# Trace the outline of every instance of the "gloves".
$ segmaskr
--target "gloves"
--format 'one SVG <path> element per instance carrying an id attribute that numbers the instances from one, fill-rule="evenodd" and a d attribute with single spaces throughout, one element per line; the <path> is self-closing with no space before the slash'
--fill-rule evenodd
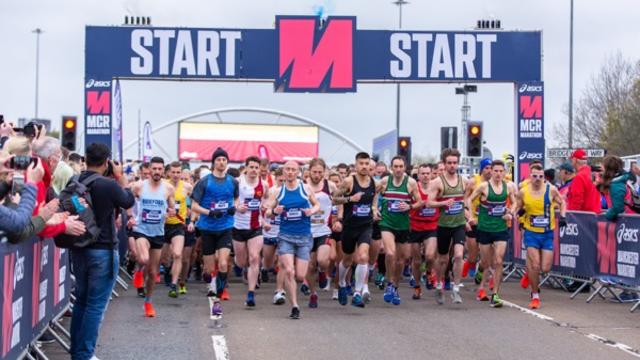
<path id="1" fill-rule="evenodd" d="M 558 221 L 559 228 L 563 228 L 567 226 L 567 223 L 565 217 L 561 216 L 560 218 L 559 216 L 559 223 Z"/>
<path id="2" fill-rule="evenodd" d="M 234 207 L 229 207 L 227 210 L 227 214 L 231 216 L 235 215 L 236 211 L 236 208 Z"/>
<path id="3" fill-rule="evenodd" d="M 217 219 L 221 218 L 224 214 L 222 211 L 218 210 L 210 210 L 208 214 L 209 217 L 212 217 Z"/>

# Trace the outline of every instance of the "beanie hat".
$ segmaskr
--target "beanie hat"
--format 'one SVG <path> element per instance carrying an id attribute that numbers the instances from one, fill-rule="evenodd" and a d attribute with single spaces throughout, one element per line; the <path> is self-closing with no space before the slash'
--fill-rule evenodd
<path id="1" fill-rule="evenodd" d="M 212 162 L 216 162 L 214 161 L 219 157 L 224 157 L 228 160 L 229 159 L 228 154 L 225 150 L 220 147 L 218 147 L 213 153 L 212 158 Z"/>
<path id="2" fill-rule="evenodd" d="M 485 158 L 481 160 L 480 165 L 480 171 L 481 171 L 486 167 L 491 165 L 492 161 L 492 160 L 488 158 Z"/>

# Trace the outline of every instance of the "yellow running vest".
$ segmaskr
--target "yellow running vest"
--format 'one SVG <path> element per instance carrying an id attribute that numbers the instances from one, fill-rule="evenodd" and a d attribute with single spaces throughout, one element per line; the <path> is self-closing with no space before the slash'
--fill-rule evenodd
<path id="1" fill-rule="evenodd" d="M 167 218 L 166 223 L 170 225 L 184 224 L 187 216 L 187 209 L 186 198 L 184 190 L 184 184 L 181 179 L 175 189 L 174 195 L 176 215 L 171 217 Z"/>
<path id="2" fill-rule="evenodd" d="M 550 192 L 550 185 L 546 182 L 543 186 L 544 192 L 542 196 L 536 197 L 533 196 L 531 190 L 531 185 L 528 185 L 522 188 L 524 207 L 526 213 L 524 217 L 524 228 L 529 231 L 538 233 L 542 233 L 553 230 L 555 227 L 555 210 L 553 206 L 552 199 Z"/>

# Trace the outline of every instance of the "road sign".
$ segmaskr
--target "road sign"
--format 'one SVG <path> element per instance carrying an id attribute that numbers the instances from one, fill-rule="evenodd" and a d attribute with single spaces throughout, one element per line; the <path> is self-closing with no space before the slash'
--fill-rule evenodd
<path id="1" fill-rule="evenodd" d="M 552 158 L 569 158 L 572 153 L 575 149 L 556 148 L 554 149 L 547 149 L 547 157 Z M 606 151 L 603 149 L 583 149 L 587 152 L 587 157 L 592 158 L 601 158 L 606 155 Z"/>

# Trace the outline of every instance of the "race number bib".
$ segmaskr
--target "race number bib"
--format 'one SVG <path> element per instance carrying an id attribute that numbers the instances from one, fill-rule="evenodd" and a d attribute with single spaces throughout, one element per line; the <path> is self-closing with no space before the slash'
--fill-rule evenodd
<path id="1" fill-rule="evenodd" d="M 288 209 L 285 213 L 285 219 L 288 221 L 297 221 L 302 219 L 303 215 L 303 213 L 301 209 L 297 208 L 290 208 L 292 209 Z"/>
<path id="2" fill-rule="evenodd" d="M 331 209 L 331 215 L 333 216 L 337 216 L 338 214 L 338 207 L 335 205 L 333 205 Z"/>
<path id="3" fill-rule="evenodd" d="M 390 201 L 388 202 L 388 206 L 387 208 L 389 212 L 394 213 L 398 213 L 403 212 L 400 208 L 402 201 Z"/>
<path id="4" fill-rule="evenodd" d="M 438 211 L 434 208 L 426 207 L 423 207 L 418 213 L 420 217 L 432 217 L 436 215 L 436 211 Z"/>
<path id="5" fill-rule="evenodd" d="M 352 215 L 358 217 L 368 217 L 371 211 L 371 206 L 369 205 L 353 205 Z"/>
<path id="6" fill-rule="evenodd" d="M 445 214 L 450 215 L 457 215 L 463 212 L 463 202 L 461 201 L 457 201 L 451 206 L 446 208 L 445 210 Z"/>
<path id="7" fill-rule="evenodd" d="M 161 223 L 164 219 L 163 220 L 162 212 L 161 210 L 153 209 L 147 209 L 143 208 L 141 214 L 141 218 L 143 223 L 148 224 L 157 224 Z"/>
<path id="8" fill-rule="evenodd" d="M 181 202 L 177 200 L 175 200 L 174 207 L 175 210 L 178 211 L 179 211 L 181 206 Z"/>
<path id="9" fill-rule="evenodd" d="M 249 211 L 256 211 L 260 210 L 260 207 L 261 203 L 260 199 L 245 199 L 245 203 Z"/>
<path id="10" fill-rule="evenodd" d="M 273 225 L 280 225 L 281 221 L 281 215 L 275 215 L 274 217 L 270 219 L 270 224 Z"/>
<path id="11" fill-rule="evenodd" d="M 219 201 L 215 202 L 212 202 L 210 210 L 216 210 L 225 211 L 229 209 L 229 203 L 226 201 Z"/>
<path id="12" fill-rule="evenodd" d="M 497 217 L 501 217 L 505 215 L 506 213 L 506 206 L 502 205 L 498 205 L 498 206 L 489 207 L 488 210 L 488 215 L 490 216 Z"/>
<path id="13" fill-rule="evenodd" d="M 311 223 L 316 225 L 320 225 L 325 224 L 325 219 L 324 212 L 322 211 L 318 211 L 317 213 L 311 216 Z"/>
<path id="14" fill-rule="evenodd" d="M 533 227 L 544 228 L 548 227 L 550 223 L 550 219 L 548 217 L 542 216 L 532 216 L 531 219 L 531 224 Z"/>

